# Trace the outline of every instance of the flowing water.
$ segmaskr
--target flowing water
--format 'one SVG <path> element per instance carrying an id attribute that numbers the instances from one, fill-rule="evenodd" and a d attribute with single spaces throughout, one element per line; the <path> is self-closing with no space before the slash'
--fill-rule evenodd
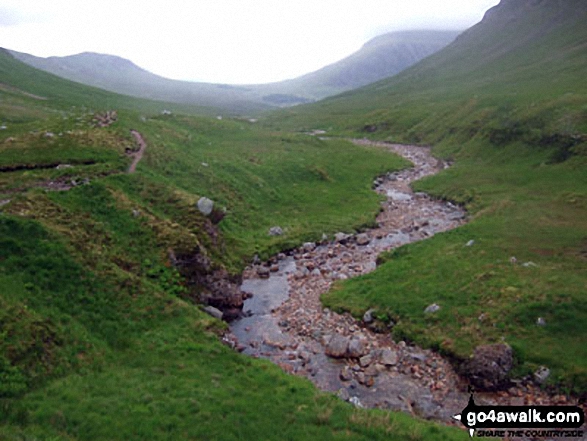
<path id="1" fill-rule="evenodd" d="M 270 268 L 269 277 L 255 265 L 245 271 L 242 289 L 253 295 L 244 305 L 245 318 L 231 323 L 231 338 L 237 349 L 251 356 L 268 358 L 288 372 L 308 378 L 320 389 L 337 393 L 342 398 L 359 406 L 401 410 L 423 417 L 455 424 L 451 417 L 461 412 L 469 398 L 467 383 L 456 374 L 449 362 L 434 352 L 391 340 L 389 332 L 375 333 L 368 324 L 369 318 L 357 321 L 347 314 L 338 314 L 323 308 L 319 296 L 328 291 L 334 281 L 361 275 L 375 270 L 377 254 L 403 245 L 428 238 L 435 234 L 455 228 L 465 222 L 466 214 L 460 207 L 411 191 L 410 183 L 444 169 L 447 165 L 433 157 L 428 148 L 355 140 L 356 144 L 376 146 L 387 149 L 412 161 L 414 167 L 376 179 L 374 183 L 375 191 L 387 197 L 377 218 L 378 227 L 361 234 L 347 237 L 341 234 L 334 240 L 316 244 L 309 243 L 287 254 L 281 254 L 263 265 Z M 528 388 L 521 386 L 500 393 L 477 395 L 478 402 L 488 404 L 520 404 L 548 401 L 548 397 L 533 395 L 528 399 Z"/>

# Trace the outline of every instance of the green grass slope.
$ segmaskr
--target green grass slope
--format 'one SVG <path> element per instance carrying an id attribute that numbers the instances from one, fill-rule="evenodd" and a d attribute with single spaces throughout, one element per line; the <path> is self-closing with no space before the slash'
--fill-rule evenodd
<path id="1" fill-rule="evenodd" d="M 272 108 L 268 103 L 264 103 L 261 96 L 253 93 L 246 87 L 172 80 L 156 75 L 141 68 L 130 61 L 116 56 L 93 53 L 83 53 L 71 56 L 42 58 L 19 52 L 10 51 L 13 56 L 29 65 L 69 80 L 130 96 L 161 101 L 215 108 L 217 112 L 223 112 L 233 115 L 254 113 Z"/>
<path id="2" fill-rule="evenodd" d="M 339 229 L 351 230 L 372 221 L 378 209 L 378 198 L 369 188 L 373 175 L 405 165 L 398 158 L 345 143 L 326 143 L 306 136 L 266 131 L 248 121 L 215 119 L 177 114 L 161 116 L 157 104 L 125 98 L 62 80 L 0 55 L 1 108 L 0 153 L 0 440 L 135 440 L 330 439 L 465 440 L 466 432 L 416 420 L 406 415 L 357 409 L 328 394 L 319 393 L 308 381 L 287 375 L 269 362 L 248 358 L 223 345 L 219 336 L 226 326 L 204 314 L 194 302 L 207 288 L 174 266 L 172 256 L 196 262 L 188 269 L 197 275 L 217 268 L 238 272 L 254 253 L 266 254 Z M 227 214 L 217 226 L 200 214 L 194 204 L 202 194 L 213 198 Z M 140 130 L 148 146 L 135 174 L 125 173 L 130 161 L 124 151 L 137 149 L 129 129 Z M 108 128 L 95 127 L 92 113 L 117 108 L 118 120 Z M 266 231 L 277 222 L 285 229 L 285 235 L 272 239 Z M 69 191 L 52 191 L 58 183 Z"/>
<path id="3" fill-rule="evenodd" d="M 113 109 L 124 109 L 154 113 L 158 113 L 165 109 L 169 109 L 188 113 L 207 114 L 214 114 L 217 110 L 206 107 L 194 105 L 189 106 L 142 99 L 132 99 L 128 97 L 96 88 L 66 80 L 52 74 L 35 69 L 16 59 L 5 49 L 0 48 L 0 90 L 5 98 L 0 104 L 0 120 L 4 122 L 14 121 L 31 113 L 33 119 L 58 111 L 70 110 L 74 108 L 83 108 L 87 110 Z"/>
<path id="4" fill-rule="evenodd" d="M 371 307 L 397 322 L 394 333 L 465 360 L 477 344 L 507 341 L 515 348 L 518 359 L 517 375 L 527 374 L 544 364 L 554 372 L 549 381 L 584 394 L 587 390 L 587 314 L 586 305 L 587 269 L 587 81 L 587 5 L 581 1 L 503 1 L 487 13 L 483 21 L 459 36 L 453 44 L 394 78 L 312 105 L 289 110 L 269 118 L 266 124 L 293 129 L 324 129 L 334 133 L 402 142 L 434 145 L 436 155 L 456 161 L 452 169 L 416 184 L 415 188 L 465 205 L 471 215 L 471 223 L 457 230 L 391 253 L 374 274 L 341 284 L 324 298 L 325 305 L 359 315 Z M 434 302 L 443 308 L 436 316 L 424 315 L 424 308 Z M 546 326 L 536 325 L 539 317 L 545 320 Z M 464 246 L 470 239 L 476 241 L 472 247 Z"/>

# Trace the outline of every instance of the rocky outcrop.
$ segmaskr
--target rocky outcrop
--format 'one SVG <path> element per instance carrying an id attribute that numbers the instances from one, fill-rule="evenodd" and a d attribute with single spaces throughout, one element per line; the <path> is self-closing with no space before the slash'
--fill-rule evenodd
<path id="1" fill-rule="evenodd" d="M 509 383 L 509 374 L 513 366 L 513 350 L 508 344 L 494 344 L 478 346 L 469 360 L 465 362 L 462 368 L 462 374 L 476 387 L 482 390 L 496 390 L 506 387 Z"/>

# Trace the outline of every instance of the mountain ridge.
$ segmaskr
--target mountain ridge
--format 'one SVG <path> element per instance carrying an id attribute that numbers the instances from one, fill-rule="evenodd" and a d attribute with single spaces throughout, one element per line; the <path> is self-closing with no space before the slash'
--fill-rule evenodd
<path id="1" fill-rule="evenodd" d="M 76 82 L 102 88 L 117 93 L 144 98 L 228 109 L 234 109 L 237 113 L 264 110 L 277 106 L 297 104 L 316 100 L 370 83 L 394 75 L 450 43 L 457 35 L 458 31 L 406 31 L 381 35 L 367 42 L 360 50 L 338 62 L 297 78 L 273 83 L 258 85 L 234 85 L 172 80 L 150 72 L 129 60 L 118 56 L 88 52 L 62 57 L 55 56 L 44 58 L 16 51 L 9 51 L 16 58 L 34 67 Z"/>

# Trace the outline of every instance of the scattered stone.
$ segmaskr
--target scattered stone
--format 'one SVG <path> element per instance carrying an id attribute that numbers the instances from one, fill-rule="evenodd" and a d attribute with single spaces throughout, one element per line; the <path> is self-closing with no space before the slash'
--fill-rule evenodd
<path id="1" fill-rule="evenodd" d="M 204 167 L 209 167 L 209 164 L 205 162 L 203 162 L 200 164 Z"/>
<path id="2" fill-rule="evenodd" d="M 375 311 L 374 309 L 370 309 L 364 313 L 363 317 L 363 321 L 365 324 L 369 324 L 373 323 L 374 319 L 373 314 Z"/>
<path id="3" fill-rule="evenodd" d="M 540 317 L 539 316 L 536 322 L 537 325 L 542 327 L 545 326 L 546 326 L 546 322 L 544 318 Z"/>
<path id="4" fill-rule="evenodd" d="M 10 199 L 6 199 L 4 200 L 0 200 L 0 207 L 4 206 L 5 205 L 6 205 L 12 201 Z"/>
<path id="5" fill-rule="evenodd" d="M 345 401 L 349 401 L 350 399 L 350 395 L 347 389 L 343 388 L 340 388 L 338 392 L 338 396 L 341 400 Z"/>
<path id="6" fill-rule="evenodd" d="M 534 374 L 534 378 L 535 380 L 538 384 L 542 384 L 547 380 L 550 375 L 550 369 L 544 366 L 541 366 Z"/>
<path id="7" fill-rule="evenodd" d="M 280 236 L 284 234 L 284 232 L 282 228 L 278 226 L 275 226 L 270 228 L 269 233 L 270 236 Z"/>
<path id="8" fill-rule="evenodd" d="M 59 164 L 56 168 L 57 170 L 61 170 L 70 168 L 74 167 L 70 164 Z"/>
<path id="9" fill-rule="evenodd" d="M 508 376 L 513 366 L 513 350 L 509 345 L 502 343 L 503 344 L 483 345 L 476 348 L 473 355 L 463 366 L 463 375 L 469 379 L 473 385 L 483 390 L 494 390 L 502 388 L 508 384 Z"/>
<path id="10" fill-rule="evenodd" d="M 223 312 L 216 308 L 212 306 L 207 306 L 204 308 L 204 312 L 217 319 L 222 320 L 223 316 Z"/>
<path id="11" fill-rule="evenodd" d="M 270 274 L 270 269 L 264 266 L 261 266 L 257 268 L 257 273 L 258 277 L 265 279 L 265 278 L 269 278 Z"/>
<path id="12" fill-rule="evenodd" d="M 380 360 L 381 364 L 385 365 L 386 366 L 394 366 L 397 364 L 398 360 L 398 354 L 390 349 L 384 349 L 381 351 Z"/>
<path id="13" fill-rule="evenodd" d="M 365 233 L 361 233 L 356 236 L 356 243 L 360 246 L 364 246 L 370 243 L 370 239 L 368 235 Z"/>
<path id="14" fill-rule="evenodd" d="M 338 233 L 336 233 L 334 237 L 335 238 L 335 242 L 343 244 L 347 242 L 347 241 L 350 237 L 350 235 L 340 232 Z"/>
<path id="15" fill-rule="evenodd" d="M 51 132 L 45 132 L 43 136 L 46 138 L 54 138 L 55 136 L 55 134 Z"/>
<path id="16" fill-rule="evenodd" d="M 7 126 L 5 125 L 1 125 L 0 128 L 0 130 L 7 130 Z"/>
<path id="17" fill-rule="evenodd" d="M 325 353 L 329 356 L 335 358 L 342 358 L 346 356 L 349 343 L 349 338 L 339 335 L 334 335 L 328 342 L 325 349 Z"/>
<path id="18" fill-rule="evenodd" d="M 348 381 L 352 380 L 352 371 L 349 366 L 344 366 L 341 371 L 339 375 L 340 379 L 343 381 Z"/>
<path id="19" fill-rule="evenodd" d="M 351 402 L 355 407 L 360 408 L 364 408 L 364 407 L 359 398 L 355 396 L 351 397 L 349 400 L 350 404 Z"/>
<path id="20" fill-rule="evenodd" d="M 360 366 L 364 368 L 370 366 L 373 361 L 373 357 L 371 354 L 367 354 L 359 359 L 359 362 Z"/>
<path id="21" fill-rule="evenodd" d="M 316 248 L 316 244 L 313 242 L 307 242 L 303 244 L 303 250 L 308 253 L 314 251 Z"/>
<path id="22" fill-rule="evenodd" d="M 423 353 L 413 353 L 409 356 L 414 360 L 422 362 L 425 362 L 427 358 L 427 355 Z"/>
<path id="23" fill-rule="evenodd" d="M 205 197 L 201 197 L 198 201 L 197 203 L 197 207 L 202 214 L 206 216 L 208 216 L 212 213 L 214 205 L 213 201 Z"/>
<path id="24" fill-rule="evenodd" d="M 530 262 L 526 262 L 521 265 L 526 268 L 533 267 L 538 267 L 538 265 L 533 262 L 529 261 Z"/>
<path id="25" fill-rule="evenodd" d="M 348 345 L 347 353 L 350 358 L 359 358 L 365 355 L 367 350 L 367 346 L 365 341 L 363 338 L 359 338 L 353 337 L 350 341 Z"/>
<path id="26" fill-rule="evenodd" d="M 140 216 L 141 212 L 137 209 L 133 209 L 132 212 L 133 217 L 135 217 L 135 218 Z"/>
<path id="27" fill-rule="evenodd" d="M 270 272 L 275 273 L 279 271 L 279 266 L 275 264 L 270 267 Z"/>
<path id="28" fill-rule="evenodd" d="M 454 221 L 458 221 L 465 218 L 467 216 L 463 213 L 459 212 L 454 212 L 456 213 L 453 213 L 448 216 L 448 220 Z"/>
<path id="29" fill-rule="evenodd" d="M 439 305 L 435 303 L 430 305 L 423 311 L 428 314 L 430 313 L 434 313 L 440 310 L 441 309 Z"/>
<path id="30" fill-rule="evenodd" d="M 517 263 L 517 258 L 513 256 L 511 257 L 510 258 L 510 262 L 513 266 L 514 265 Z"/>
<path id="31" fill-rule="evenodd" d="M 466 244 L 465 246 L 470 247 L 473 245 L 474 245 L 475 241 L 473 240 L 469 240 Z"/>

